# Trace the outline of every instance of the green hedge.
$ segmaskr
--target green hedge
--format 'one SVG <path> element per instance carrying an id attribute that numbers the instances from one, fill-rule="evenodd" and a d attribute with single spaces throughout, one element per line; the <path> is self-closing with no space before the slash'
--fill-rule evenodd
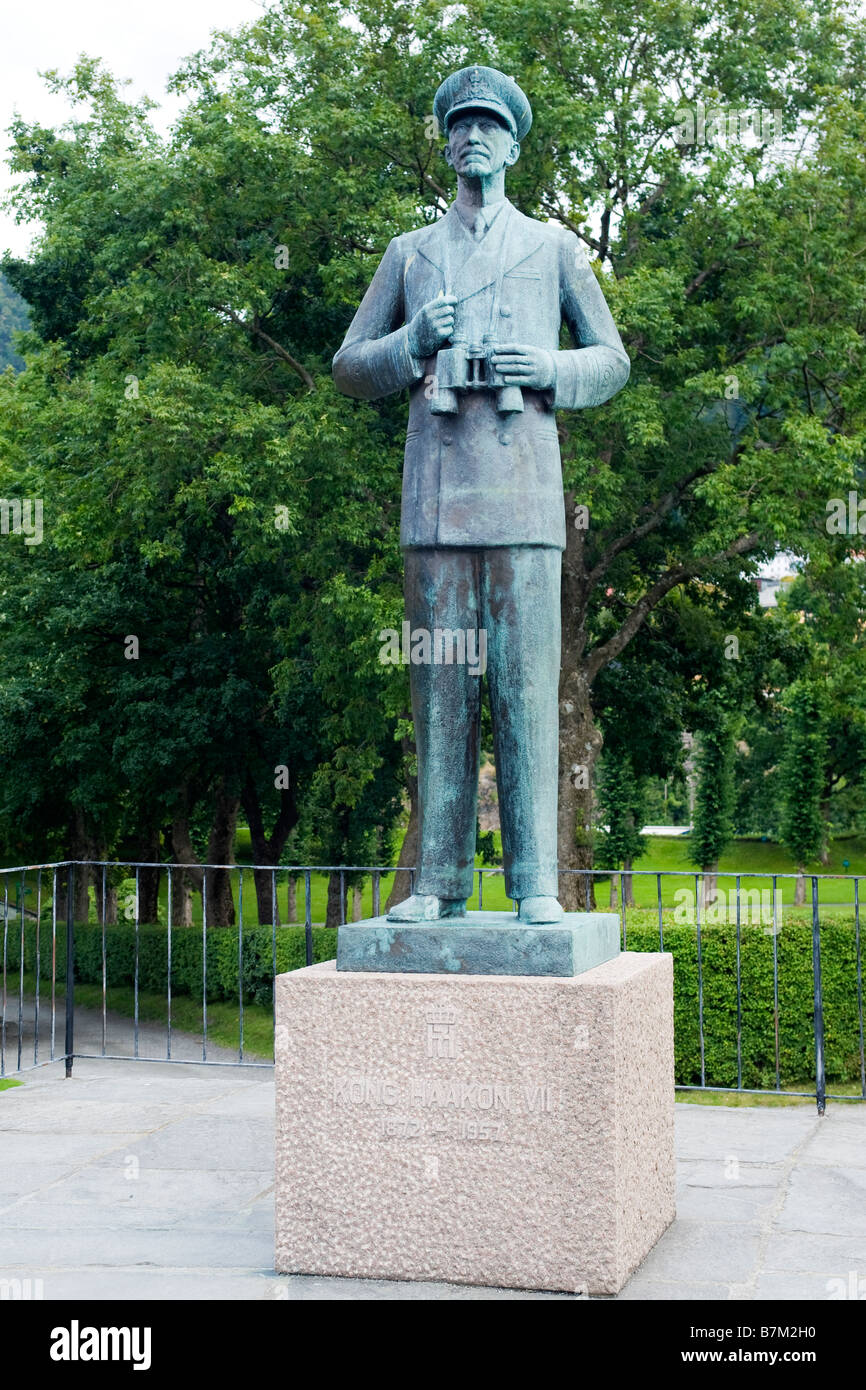
<path id="1" fill-rule="evenodd" d="M 812 951 L 811 926 L 806 920 L 787 922 L 776 938 L 779 982 L 779 1050 L 782 1085 L 808 1083 L 814 1076 Z M 826 1070 L 828 1081 L 840 1084 L 859 1080 L 859 1043 L 854 922 L 834 919 L 821 925 Z M 736 932 L 733 926 L 704 926 L 702 934 L 704 1043 L 706 1084 L 721 1086 L 737 1085 Z M 742 1022 L 742 1082 L 745 1087 L 774 1087 L 773 936 L 760 926 L 743 926 L 741 941 Z M 669 922 L 664 927 L 664 946 L 674 959 L 676 1078 L 681 1085 L 701 1083 L 696 929 Z M 238 929 L 210 928 L 207 934 L 207 977 L 209 998 L 235 1000 L 238 995 Z M 243 981 L 245 1002 L 272 1003 L 272 933 L 270 927 L 244 928 Z M 172 935 L 172 992 L 201 997 L 202 935 L 198 929 L 175 929 Z M 163 927 L 144 926 L 139 929 L 139 983 L 142 991 L 165 992 L 167 984 L 167 936 Z M 134 977 L 135 931 L 124 923 L 106 929 L 108 986 L 132 985 Z M 76 926 L 76 979 L 101 983 L 101 928 Z M 304 928 L 290 925 L 277 930 L 277 972 L 282 973 L 305 965 Z M 658 951 L 658 922 L 652 912 L 635 911 L 628 914 L 628 950 Z M 333 959 L 336 949 L 336 932 L 323 927 L 313 927 L 314 960 Z M 8 953 L 9 972 L 18 970 L 19 928 L 10 922 Z M 35 925 L 25 925 L 25 970 L 35 970 Z M 57 932 L 57 978 L 65 977 L 65 930 Z M 50 932 L 42 927 L 42 974 L 50 962 Z"/>
<path id="2" fill-rule="evenodd" d="M 814 1080 L 814 1009 L 811 922 L 786 922 L 777 936 L 780 1074 L 782 1086 Z M 837 1084 L 858 1081 L 860 1076 L 855 934 L 853 921 L 834 919 L 821 924 L 821 946 L 826 1079 Z M 707 1085 L 737 1086 L 736 927 L 729 924 L 701 928 L 705 1073 Z M 740 951 L 742 1085 L 747 1088 L 775 1087 L 775 1046 L 772 932 L 759 926 L 742 926 Z M 674 957 L 674 1003 L 676 1078 L 679 1084 L 701 1084 L 697 933 L 693 926 L 664 924 L 664 948 Z M 636 951 L 659 950 L 658 917 L 648 912 L 628 915 L 627 948 Z"/>
<path id="3" fill-rule="evenodd" d="M 208 928 L 206 948 L 208 999 L 238 999 L 239 936 L 237 928 Z M 271 927 L 243 928 L 243 977 L 245 1001 L 271 1005 L 273 997 L 273 937 Z M 202 997 L 203 941 L 200 929 L 176 929 L 172 933 L 171 983 L 173 993 Z M 167 933 L 164 927 L 140 926 L 138 936 L 139 987 L 142 992 L 166 993 L 168 982 Z M 106 928 L 106 976 L 109 987 L 132 986 L 135 976 L 135 928 L 125 923 Z M 75 925 L 75 977 L 78 982 L 100 984 L 102 980 L 102 929 L 97 925 Z M 277 929 L 277 973 L 295 970 L 306 964 L 304 927 L 290 926 Z M 314 961 L 332 959 L 336 953 L 336 931 L 322 927 L 312 927 Z M 20 927 L 9 922 L 8 963 L 10 973 L 20 968 Z M 36 969 L 36 927 L 25 924 L 25 971 Z M 66 978 L 66 927 L 56 933 L 57 979 Z M 41 972 L 44 977 L 50 970 L 50 928 L 41 927 Z"/>

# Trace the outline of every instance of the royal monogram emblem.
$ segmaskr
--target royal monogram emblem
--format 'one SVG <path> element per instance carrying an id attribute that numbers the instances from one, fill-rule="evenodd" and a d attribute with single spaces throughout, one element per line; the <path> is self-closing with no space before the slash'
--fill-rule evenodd
<path id="1" fill-rule="evenodd" d="M 454 1009 L 446 1007 L 436 1007 L 427 1012 L 426 1019 L 427 1056 L 433 1058 L 454 1058 L 457 1054 L 457 1044 L 456 1031 L 457 1015 Z"/>

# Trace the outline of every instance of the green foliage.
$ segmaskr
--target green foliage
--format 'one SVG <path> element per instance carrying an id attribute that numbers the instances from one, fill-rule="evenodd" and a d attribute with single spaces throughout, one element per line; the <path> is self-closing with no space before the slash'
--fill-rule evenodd
<path id="1" fill-rule="evenodd" d="M 280 0 L 236 34 L 221 34 L 184 64 L 173 85 L 189 104 L 165 140 L 152 129 L 148 103 L 126 103 L 116 82 L 90 58 L 48 83 L 73 104 L 73 120 L 57 131 L 17 119 L 12 129 L 18 212 L 45 225 L 31 260 L 7 262 L 6 277 L 31 308 L 27 371 L 0 380 L 0 493 L 45 498 L 46 542 L 27 551 L 14 537 L 0 548 L 0 842 L 32 859 L 83 841 L 105 852 L 182 822 L 205 842 L 227 800 L 274 831 L 266 846 L 278 859 L 291 832 L 301 859 L 356 862 L 389 856 L 399 805 L 409 703 L 405 669 L 378 664 L 378 631 L 400 623 L 398 524 L 404 400 L 359 405 L 336 395 L 329 363 L 388 238 L 441 214 L 454 188 L 429 119 L 437 81 L 460 62 L 485 61 L 516 75 L 536 113 L 508 191 L 521 210 L 574 228 L 591 251 L 634 365 L 629 387 L 603 408 L 561 418 L 565 485 L 591 516 L 571 565 L 580 611 L 562 658 L 578 667 L 613 744 L 618 697 L 627 694 L 636 775 L 673 773 L 695 686 L 771 688 L 747 573 L 782 544 L 819 560 L 859 544 L 826 534 L 826 500 L 858 485 L 866 435 L 866 349 L 862 332 L 866 159 L 862 17 L 822 1 L 726 0 L 711 15 L 698 3 L 467 0 L 362 0 L 311 6 Z M 785 135 L 808 131 L 790 159 L 768 144 L 678 145 L 678 109 L 701 101 L 782 110 Z M 756 657 L 723 666 L 721 637 L 729 631 Z M 274 789 L 275 766 L 290 768 L 290 796 Z M 128 633 L 140 637 L 141 659 L 124 659 Z M 637 640 L 631 669 L 610 669 Z"/>
<path id="2" fill-rule="evenodd" d="M 4 276 L 0 272 L 0 372 L 10 365 L 18 372 L 24 367 L 24 361 L 14 346 L 14 335 L 29 328 L 27 305 L 11 286 Z"/>
<path id="3" fill-rule="evenodd" d="M 687 789 L 684 777 L 679 775 L 668 778 L 647 779 L 646 792 L 646 823 L 657 825 L 687 825 L 689 820 L 689 809 Z"/>
<path id="4" fill-rule="evenodd" d="M 779 991 L 779 1050 L 781 1083 L 786 1086 L 814 1080 L 814 1010 L 811 924 L 803 920 L 786 922 L 776 937 Z M 821 924 L 821 950 L 827 1080 L 844 1084 L 859 1079 L 859 1031 L 856 982 L 856 942 L 853 922 L 838 920 Z M 706 1085 L 737 1086 L 736 927 L 728 925 L 701 928 L 701 953 Z M 771 930 L 751 925 L 741 927 L 742 1055 L 742 1085 L 746 1087 L 775 1087 L 773 936 Z M 669 924 L 664 922 L 664 949 L 673 955 L 676 1078 L 679 1084 L 701 1084 L 698 990 L 699 983 L 696 927 Z M 629 950 L 659 950 L 658 923 L 651 912 L 629 914 L 627 944 Z"/>
<path id="5" fill-rule="evenodd" d="M 646 839 L 640 833 L 646 817 L 646 790 L 644 780 L 635 776 L 631 759 L 626 752 L 606 755 L 602 767 L 599 791 L 599 814 L 608 826 L 607 832 L 599 835 L 598 862 L 600 867 L 615 869 L 628 865 L 643 855 L 647 848 Z"/>
<path id="6" fill-rule="evenodd" d="M 248 95 L 216 105 L 202 93 L 170 140 L 163 144 L 149 127 L 147 106 L 127 105 L 100 66 L 83 59 L 69 79 L 51 79 L 84 113 L 60 134 L 15 124 L 16 166 L 32 176 L 24 201 L 50 228 L 31 263 L 9 262 L 8 273 L 32 304 L 34 328 L 27 373 L 0 382 L 0 494 L 45 498 L 45 541 L 28 551 L 16 540 L 0 548 L 0 751 L 10 771 L 0 790 L 0 839 L 20 854 L 152 858 L 141 832 L 176 856 L 187 832 L 200 857 L 230 858 L 232 819 L 239 807 L 259 830 L 253 852 L 260 862 L 277 862 L 293 832 L 296 858 L 346 862 L 388 859 L 400 798 L 399 718 L 408 705 L 404 672 L 378 664 L 378 631 L 399 613 L 399 555 L 396 536 L 400 457 L 395 411 L 348 412 L 330 384 L 329 359 L 341 333 L 315 265 L 333 255 L 333 239 L 321 229 L 312 246 L 305 206 L 312 172 L 294 137 L 279 135 Z M 276 250 L 289 240 L 289 266 L 278 270 Z M 288 769 L 288 788 L 274 785 L 280 767 Z M 129 634 L 139 647 L 129 660 Z"/>
<path id="7" fill-rule="evenodd" d="M 735 800 L 734 783 L 734 744 L 730 716 L 719 699 L 708 699 L 705 706 L 705 722 L 701 731 L 697 761 L 697 783 L 693 826 L 690 847 L 692 862 L 703 869 L 715 865 L 733 836 L 734 830 L 733 816 Z"/>
<path id="8" fill-rule="evenodd" d="M 476 818 L 476 841 L 475 852 L 480 858 L 482 866 L 492 866 L 501 862 L 501 854 L 497 848 L 495 831 L 491 830 L 481 833 L 480 823 Z"/>
<path id="9" fill-rule="evenodd" d="M 824 840 L 825 828 L 821 807 L 827 758 L 826 696 L 813 682 L 797 682 L 786 694 L 785 748 L 780 777 L 784 801 L 782 832 L 783 839 L 796 863 L 801 865 L 818 854 Z"/>
<path id="10" fill-rule="evenodd" d="M 174 929 L 171 940 L 171 980 L 173 993 L 200 999 L 203 993 L 203 961 L 206 961 L 206 991 L 208 999 L 238 1001 L 239 931 L 234 928 L 211 927 L 206 934 L 190 929 Z M 164 927 L 140 926 L 137 936 L 134 927 L 124 924 L 105 928 L 106 979 L 111 988 L 134 984 L 137 950 L 139 989 L 165 995 L 168 983 L 168 936 Z M 245 927 L 243 934 L 243 993 L 246 1001 L 263 1004 L 273 1002 L 273 934 L 271 928 Z M 75 978 L 83 983 L 102 984 L 102 929 L 98 926 L 78 924 L 75 933 Z M 304 927 L 277 927 L 276 938 L 277 973 L 298 969 L 306 964 Z M 336 932 L 323 926 L 312 928 L 314 962 L 336 957 Z M 36 924 L 25 924 L 25 972 L 35 971 L 37 944 Z M 17 973 L 20 963 L 20 929 L 9 936 L 8 969 Z M 66 936 L 59 930 L 56 942 L 57 979 L 66 979 Z M 41 972 L 46 970 L 46 928 L 42 927 Z"/>

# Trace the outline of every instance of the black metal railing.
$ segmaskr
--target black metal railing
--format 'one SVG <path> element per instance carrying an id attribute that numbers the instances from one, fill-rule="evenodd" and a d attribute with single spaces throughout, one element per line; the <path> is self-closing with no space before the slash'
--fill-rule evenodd
<path id="1" fill-rule="evenodd" d="M 2 929 L 2 1019 L 0 1023 L 0 1077 L 61 1061 L 69 1077 L 75 1058 L 269 1067 L 260 1045 L 249 1047 L 244 1023 L 252 992 L 273 989 L 282 932 L 280 894 L 303 885 L 303 920 L 290 924 L 295 935 L 303 927 L 303 963 L 314 963 L 313 887 L 338 876 L 340 922 L 347 921 L 348 886 L 363 883 L 373 917 L 381 914 L 382 878 L 405 873 L 409 892 L 414 888 L 414 869 L 363 865 L 194 865 L 96 861 L 64 862 L 0 869 L 0 925 Z M 655 918 L 660 952 L 665 950 L 666 915 L 674 895 L 674 925 L 693 929 L 696 1020 L 688 1020 L 677 1000 L 677 1030 L 697 1025 L 692 1080 L 679 1080 L 678 1090 L 813 1097 L 821 1114 L 827 1100 L 866 1100 L 859 875 L 718 873 L 713 881 L 734 881 L 731 890 L 722 890 L 723 924 L 734 931 L 736 1085 L 708 1080 L 706 933 L 720 915 L 703 873 L 686 870 L 593 870 L 563 870 L 559 883 L 566 901 L 591 909 L 599 881 L 607 882 L 617 900 L 623 950 L 629 948 L 629 914 L 634 941 L 646 950 L 649 922 Z M 783 1086 L 780 992 L 781 885 L 798 880 L 811 885 L 811 903 L 804 906 L 810 938 L 811 1089 L 803 1090 L 801 1074 Z M 853 935 L 843 940 L 850 977 L 843 981 L 851 1045 L 847 1058 L 853 1088 L 848 1094 L 827 1092 L 821 904 L 836 883 L 843 898 L 832 907 L 852 907 Z M 758 924 L 771 941 L 773 1035 L 770 1084 L 744 1086 L 744 1004 L 751 1009 L 761 1002 L 743 994 L 743 930 L 754 923 L 757 894 Z M 123 926 L 131 930 L 131 960 L 122 967 L 130 989 L 131 1029 L 116 1051 L 109 1044 L 110 959 Z M 230 1047 L 214 1039 L 208 1016 L 218 975 L 225 1003 L 228 978 L 233 982 L 236 1034 Z M 214 935 L 214 903 L 218 875 L 229 875 L 230 914 L 235 916 L 236 949 Z M 143 972 L 142 943 L 149 932 L 144 984 L 158 978 L 161 1005 L 158 1026 L 142 1018 Z M 76 957 L 81 965 L 86 944 L 88 983 L 96 988 L 97 1004 L 76 1010 Z M 270 884 L 270 921 L 259 927 L 244 922 L 251 875 L 255 875 L 259 916 Z M 175 1006 L 182 993 L 200 1004 L 200 1024 L 196 1033 L 176 1024 Z M 157 903 L 156 925 L 140 920 L 142 875 L 149 875 L 151 902 Z M 477 868 L 477 907 L 483 910 L 485 883 L 503 874 L 497 867 Z M 184 947 L 184 989 L 179 989 L 178 943 Z M 743 880 L 771 882 L 771 894 L 759 889 L 743 887 Z M 87 923 L 76 919 L 76 900 L 87 905 Z M 175 921 L 180 901 L 188 924 Z M 116 1036 L 122 1022 L 112 1016 L 111 1028 Z M 117 893 L 125 884 L 128 896 L 120 903 Z M 159 921 L 164 900 L 164 933 Z M 500 890 L 498 906 L 508 906 Z"/>

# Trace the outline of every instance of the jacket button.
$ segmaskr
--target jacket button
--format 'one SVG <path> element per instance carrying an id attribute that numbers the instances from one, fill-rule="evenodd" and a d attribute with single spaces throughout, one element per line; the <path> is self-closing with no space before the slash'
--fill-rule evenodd
<path id="1" fill-rule="evenodd" d="M 501 433 L 499 437 L 500 443 L 504 445 L 507 445 L 511 443 L 512 438 L 511 434 L 507 433 Z"/>
<path id="2" fill-rule="evenodd" d="M 512 312 L 510 308 L 505 306 L 500 306 L 500 312 L 501 316 L 506 317 L 510 317 Z"/>
<path id="3" fill-rule="evenodd" d="M 442 435 L 442 445 L 448 446 L 452 444 L 452 435 Z"/>

